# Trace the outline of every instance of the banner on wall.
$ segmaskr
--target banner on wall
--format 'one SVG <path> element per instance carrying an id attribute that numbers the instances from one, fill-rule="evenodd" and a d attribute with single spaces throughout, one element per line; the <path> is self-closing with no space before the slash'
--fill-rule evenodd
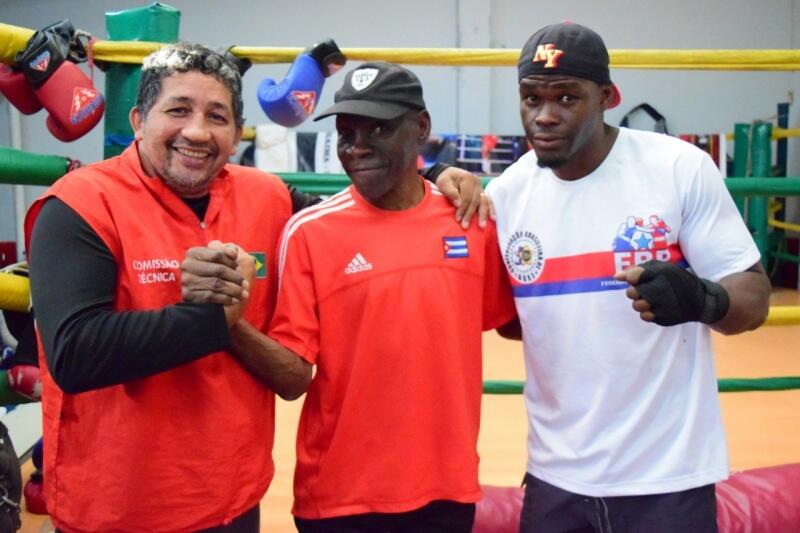
<path id="1" fill-rule="evenodd" d="M 295 172 L 344 173 L 336 152 L 336 132 L 295 132 L 279 125 L 258 125 L 256 132 L 254 162 L 256 167 L 269 172 Z M 526 138 L 521 136 L 445 134 L 431 136 L 422 148 L 421 153 L 425 166 L 437 163 L 446 163 L 485 176 L 498 176 L 529 149 Z"/>
<path id="2" fill-rule="evenodd" d="M 278 125 L 259 125 L 256 129 L 254 166 L 269 172 L 309 172 L 342 174 L 343 170 L 336 154 L 336 132 L 297 132 Z M 527 139 L 523 136 L 463 134 L 440 134 L 431 136 L 422 148 L 421 153 L 425 166 L 440 163 L 456 166 L 482 176 L 498 176 L 530 149 Z M 727 154 L 726 137 L 724 133 L 700 133 L 696 134 L 679 134 L 679 138 L 696 146 L 709 154 L 720 170 L 723 177 L 727 177 Z"/>
<path id="3" fill-rule="evenodd" d="M 710 134 L 682 134 L 678 135 L 679 138 L 696 146 L 709 154 L 719 169 L 723 178 L 727 177 L 727 156 L 726 135 L 723 133 L 714 133 Z"/>

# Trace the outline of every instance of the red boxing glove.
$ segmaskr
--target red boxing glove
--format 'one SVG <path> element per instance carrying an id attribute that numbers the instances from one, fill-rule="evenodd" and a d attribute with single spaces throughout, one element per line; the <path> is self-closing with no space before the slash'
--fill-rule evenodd
<path id="1" fill-rule="evenodd" d="M 47 514 L 46 504 L 44 496 L 42 475 L 37 472 L 32 474 L 30 479 L 25 483 L 23 492 L 25 499 L 25 505 L 27 512 L 34 514 Z"/>
<path id="2" fill-rule="evenodd" d="M 95 126 L 101 120 L 104 109 L 104 98 L 94 87 L 90 79 L 74 64 L 67 60 L 70 54 L 70 45 L 74 30 L 68 19 L 34 33 L 27 43 L 26 48 L 16 56 L 16 62 L 20 67 L 38 99 L 50 115 L 47 122 L 48 128 L 58 139 L 69 142 L 81 137 Z"/>
<path id="3" fill-rule="evenodd" d="M 37 366 L 20 364 L 10 368 L 7 374 L 8 382 L 9 380 L 10 389 L 21 395 L 33 400 L 41 400 L 41 395 L 42 385 L 40 379 L 40 371 Z"/>
<path id="4" fill-rule="evenodd" d="M 28 115 L 33 114 L 42 109 L 42 105 L 31 88 L 23 73 L 5 64 L 0 64 L 0 91 L 11 104 L 22 113 Z"/>
<path id="5" fill-rule="evenodd" d="M 65 142 L 71 142 L 81 137 L 97 125 L 103 115 L 104 109 L 104 99 L 101 93 L 95 89 L 87 76 L 75 64 L 66 61 L 36 93 L 46 109 L 50 112 L 46 122 L 48 130 L 58 139 Z M 66 97 L 69 92 L 71 97 Z"/>

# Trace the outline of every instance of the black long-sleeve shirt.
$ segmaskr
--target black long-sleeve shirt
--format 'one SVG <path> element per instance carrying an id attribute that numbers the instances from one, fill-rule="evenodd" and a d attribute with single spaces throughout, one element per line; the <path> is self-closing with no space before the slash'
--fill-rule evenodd
<path id="1" fill-rule="evenodd" d="M 93 229 L 73 210 L 59 199 L 51 198 L 43 204 L 35 225 L 29 250 L 31 292 L 49 371 L 62 390 L 69 393 L 78 393 L 153 375 L 166 371 L 227 347 L 230 341 L 222 305 L 180 303 L 157 310 L 118 312 L 113 311 L 117 274 L 117 266 L 109 249 Z M 289 185 L 293 213 L 319 202 L 319 198 L 307 195 Z M 201 221 L 208 206 L 209 197 L 185 201 Z"/>

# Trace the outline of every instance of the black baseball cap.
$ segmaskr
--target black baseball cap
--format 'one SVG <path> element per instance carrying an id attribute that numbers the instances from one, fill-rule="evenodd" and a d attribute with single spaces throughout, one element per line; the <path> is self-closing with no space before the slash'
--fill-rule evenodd
<path id="1" fill-rule="evenodd" d="M 414 73 L 396 64 L 380 61 L 376 61 L 363 64 L 347 73 L 342 87 L 335 93 L 334 100 L 335 104 L 319 114 L 314 121 L 333 115 L 342 114 L 350 114 L 385 120 L 393 119 L 410 110 L 422 110 L 426 108 L 423 98 L 421 83 Z"/>
<path id="2" fill-rule="evenodd" d="M 621 94 L 615 84 L 611 81 L 609 71 L 609 56 L 608 51 L 600 35 L 588 28 L 579 24 L 567 22 L 547 26 L 539 30 L 530 37 L 522 49 L 518 65 L 518 80 L 533 75 L 554 75 L 571 76 L 590 80 L 602 85 L 611 85 L 614 91 L 614 99 L 609 108 L 616 107 L 621 101 Z"/>

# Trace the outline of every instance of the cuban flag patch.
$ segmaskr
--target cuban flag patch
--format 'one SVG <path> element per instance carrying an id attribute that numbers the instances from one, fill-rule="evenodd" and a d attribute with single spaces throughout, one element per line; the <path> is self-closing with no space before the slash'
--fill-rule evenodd
<path id="1" fill-rule="evenodd" d="M 465 258 L 469 257 L 468 246 L 466 237 L 462 236 L 457 237 L 442 237 L 443 244 L 444 256 L 447 259 L 452 259 Z"/>

